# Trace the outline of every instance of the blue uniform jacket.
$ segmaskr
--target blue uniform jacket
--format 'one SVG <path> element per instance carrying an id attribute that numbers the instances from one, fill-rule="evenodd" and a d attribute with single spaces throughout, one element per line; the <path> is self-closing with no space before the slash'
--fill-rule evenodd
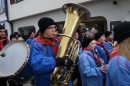
<path id="1" fill-rule="evenodd" d="M 108 59 L 109 59 L 105 51 L 100 45 L 96 45 L 96 49 L 101 59 L 103 59 L 105 64 L 103 65 L 108 64 Z M 106 77 L 106 73 L 104 73 L 102 72 L 103 79 L 107 78 Z"/>
<path id="2" fill-rule="evenodd" d="M 106 86 L 130 86 L 130 61 L 125 58 L 126 57 L 120 56 L 115 56 L 115 57 L 111 59 L 108 65 L 107 72 Z"/>
<path id="3" fill-rule="evenodd" d="M 83 51 L 82 48 L 82 47 L 80 47 L 78 53 L 78 55 L 81 55 Z M 81 43 L 78 39 L 78 44 L 81 46 Z"/>
<path id="4" fill-rule="evenodd" d="M 27 44 L 31 45 L 31 42 L 34 40 L 32 38 L 28 38 L 26 41 Z"/>
<path id="5" fill-rule="evenodd" d="M 78 53 L 78 55 L 81 55 L 83 51 L 82 47 L 80 47 Z"/>
<path id="6" fill-rule="evenodd" d="M 53 71 L 55 67 L 55 56 L 52 49 L 52 46 L 48 44 L 46 46 L 46 50 L 44 46 L 44 45 L 39 42 L 34 41 L 36 40 L 35 38 L 32 42 L 31 46 L 30 55 L 31 64 L 34 72 L 34 76 L 36 84 L 36 86 L 51 86 L 50 81 L 50 75 Z M 72 83 L 69 83 L 68 86 L 72 86 Z M 58 42 L 56 44 L 58 47 Z M 45 52 L 48 51 L 47 53 Z M 47 55 L 48 52 L 48 57 Z"/>
<path id="7" fill-rule="evenodd" d="M 105 64 L 108 64 L 108 59 L 109 59 L 105 51 L 100 45 L 96 45 L 96 49 L 99 55 L 100 55 L 100 59 L 101 58 L 104 60 Z"/>
<path id="8" fill-rule="evenodd" d="M 112 52 L 112 45 L 107 41 L 106 40 L 103 44 L 107 50 L 109 54 Z"/>
<path id="9" fill-rule="evenodd" d="M 79 63 L 79 70 L 81 77 L 82 82 L 82 86 L 102 86 L 102 75 L 98 67 L 97 66 L 95 60 L 94 62 L 94 58 L 93 55 L 91 51 L 87 51 L 85 49 L 81 55 L 80 54 L 78 65 Z"/>

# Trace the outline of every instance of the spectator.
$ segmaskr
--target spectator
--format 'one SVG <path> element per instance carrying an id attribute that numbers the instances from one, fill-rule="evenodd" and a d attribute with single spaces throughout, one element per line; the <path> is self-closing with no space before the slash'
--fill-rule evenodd
<path id="1" fill-rule="evenodd" d="M 99 31 L 97 29 L 93 28 L 91 31 L 91 38 L 94 38 L 95 34 Z"/>
<path id="2" fill-rule="evenodd" d="M 16 40 L 23 40 L 23 38 L 17 33 L 19 32 L 14 32 L 14 34 L 16 38 Z"/>
<path id="3" fill-rule="evenodd" d="M 26 41 L 26 43 L 30 45 L 32 42 L 34 38 L 35 34 L 34 32 L 30 32 L 29 35 L 30 36 Z"/>

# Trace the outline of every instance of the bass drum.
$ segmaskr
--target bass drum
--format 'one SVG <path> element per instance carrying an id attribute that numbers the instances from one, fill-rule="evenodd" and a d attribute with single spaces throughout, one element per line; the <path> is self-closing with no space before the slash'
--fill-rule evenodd
<path id="1" fill-rule="evenodd" d="M 3 54 L 1 53 L 5 53 L 5 57 L 0 56 L 0 77 L 4 77 L 9 79 L 10 80 L 14 81 L 14 82 L 19 84 L 23 84 L 27 82 L 33 78 L 33 73 L 32 68 L 30 64 L 29 59 L 30 50 L 28 46 L 25 42 L 19 40 L 11 42 L 4 47 L 0 53 Z"/>

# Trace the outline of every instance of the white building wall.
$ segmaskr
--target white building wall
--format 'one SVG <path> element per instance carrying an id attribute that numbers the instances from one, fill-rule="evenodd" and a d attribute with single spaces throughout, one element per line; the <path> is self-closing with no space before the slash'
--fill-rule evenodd
<path id="1" fill-rule="evenodd" d="M 5 21 L 6 20 L 5 13 L 5 12 L 1 13 L 0 14 L 0 22 Z"/>
<path id="2" fill-rule="evenodd" d="M 125 18 L 126 21 L 130 21 L 130 9 Z"/>
<path id="3" fill-rule="evenodd" d="M 9 23 L 8 24 L 7 20 L 4 7 L 2 6 L 6 6 L 4 4 L 4 0 L 0 0 L 0 24 L 3 25 L 4 23 L 4 26 L 10 36 L 11 32 L 11 31 Z M 3 2 L 3 3 L 2 4 L 2 2 Z M 9 36 L 8 37 L 9 39 Z"/>
<path id="4" fill-rule="evenodd" d="M 13 20 L 28 16 L 37 14 L 42 13 L 47 11 L 51 11 L 52 10 L 61 8 L 63 4 L 68 3 L 80 3 L 89 1 L 93 1 L 91 0 L 24 0 L 18 3 L 14 4 L 11 5 L 9 1 L 11 0 L 8 0 L 9 18 L 10 16 L 9 20 Z"/>
<path id="5" fill-rule="evenodd" d="M 5 28 L 8 32 L 8 35 L 12 34 L 11 33 L 11 28 L 8 22 L 7 23 L 7 19 L 5 15 L 5 12 L 4 12 L 0 14 L 0 24 L 4 24 Z M 9 39 L 9 36 L 8 37 Z"/>
<path id="6" fill-rule="evenodd" d="M 104 16 L 102 17 L 106 18 L 107 22 L 107 27 L 109 31 L 110 29 L 110 22 L 113 21 L 126 21 L 124 20 L 130 21 L 130 15 L 129 17 L 130 11 L 130 4 L 129 6 L 130 0 L 122 1 L 124 0 L 118 0 L 117 5 L 114 5 L 112 1 L 114 0 L 103 0 L 105 1 L 101 0 L 103 1 L 98 1 L 85 4 L 83 4 L 90 12 L 91 13 L 91 17 Z M 38 20 L 42 17 L 48 17 L 53 18 L 56 22 L 63 21 L 65 20 L 66 16 L 62 11 L 63 10 L 59 9 L 57 10 L 56 10 L 44 13 L 37 15 L 32 16 L 18 20 L 17 20 L 13 22 L 14 26 L 14 31 L 18 31 L 18 28 L 21 27 L 34 25 L 38 31 L 38 26 L 37 24 Z"/>
<path id="7" fill-rule="evenodd" d="M 130 10 L 130 4 L 129 6 L 130 0 L 124 0 L 126 1 L 122 0 L 117 0 L 117 5 L 114 5 L 112 1 L 114 0 L 103 0 L 105 1 L 100 1 L 94 2 L 87 4 L 85 4 L 85 7 L 90 11 L 91 15 L 91 17 L 102 16 L 106 18 L 107 19 L 108 29 L 109 31 L 110 27 L 110 21 L 126 21 L 124 20 L 130 21 L 129 15 L 130 13 L 128 13 Z"/>
<path id="8" fill-rule="evenodd" d="M 35 16 L 33 16 L 21 19 L 17 20 L 16 19 L 13 23 L 14 27 L 14 32 L 19 30 L 17 29 L 20 27 L 32 26 L 36 26 L 35 27 L 38 31 L 38 20 L 42 17 L 49 17 L 55 20 L 55 22 L 64 21 L 65 21 L 66 15 L 61 11 L 63 10 L 57 10 L 55 11 L 54 11 L 42 14 Z"/>

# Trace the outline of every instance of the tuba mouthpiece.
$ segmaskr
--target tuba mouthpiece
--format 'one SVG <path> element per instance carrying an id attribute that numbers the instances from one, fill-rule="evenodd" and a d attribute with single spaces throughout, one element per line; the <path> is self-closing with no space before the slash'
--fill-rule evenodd
<path id="1" fill-rule="evenodd" d="M 57 32 L 53 32 L 53 35 L 57 35 L 58 33 Z"/>

